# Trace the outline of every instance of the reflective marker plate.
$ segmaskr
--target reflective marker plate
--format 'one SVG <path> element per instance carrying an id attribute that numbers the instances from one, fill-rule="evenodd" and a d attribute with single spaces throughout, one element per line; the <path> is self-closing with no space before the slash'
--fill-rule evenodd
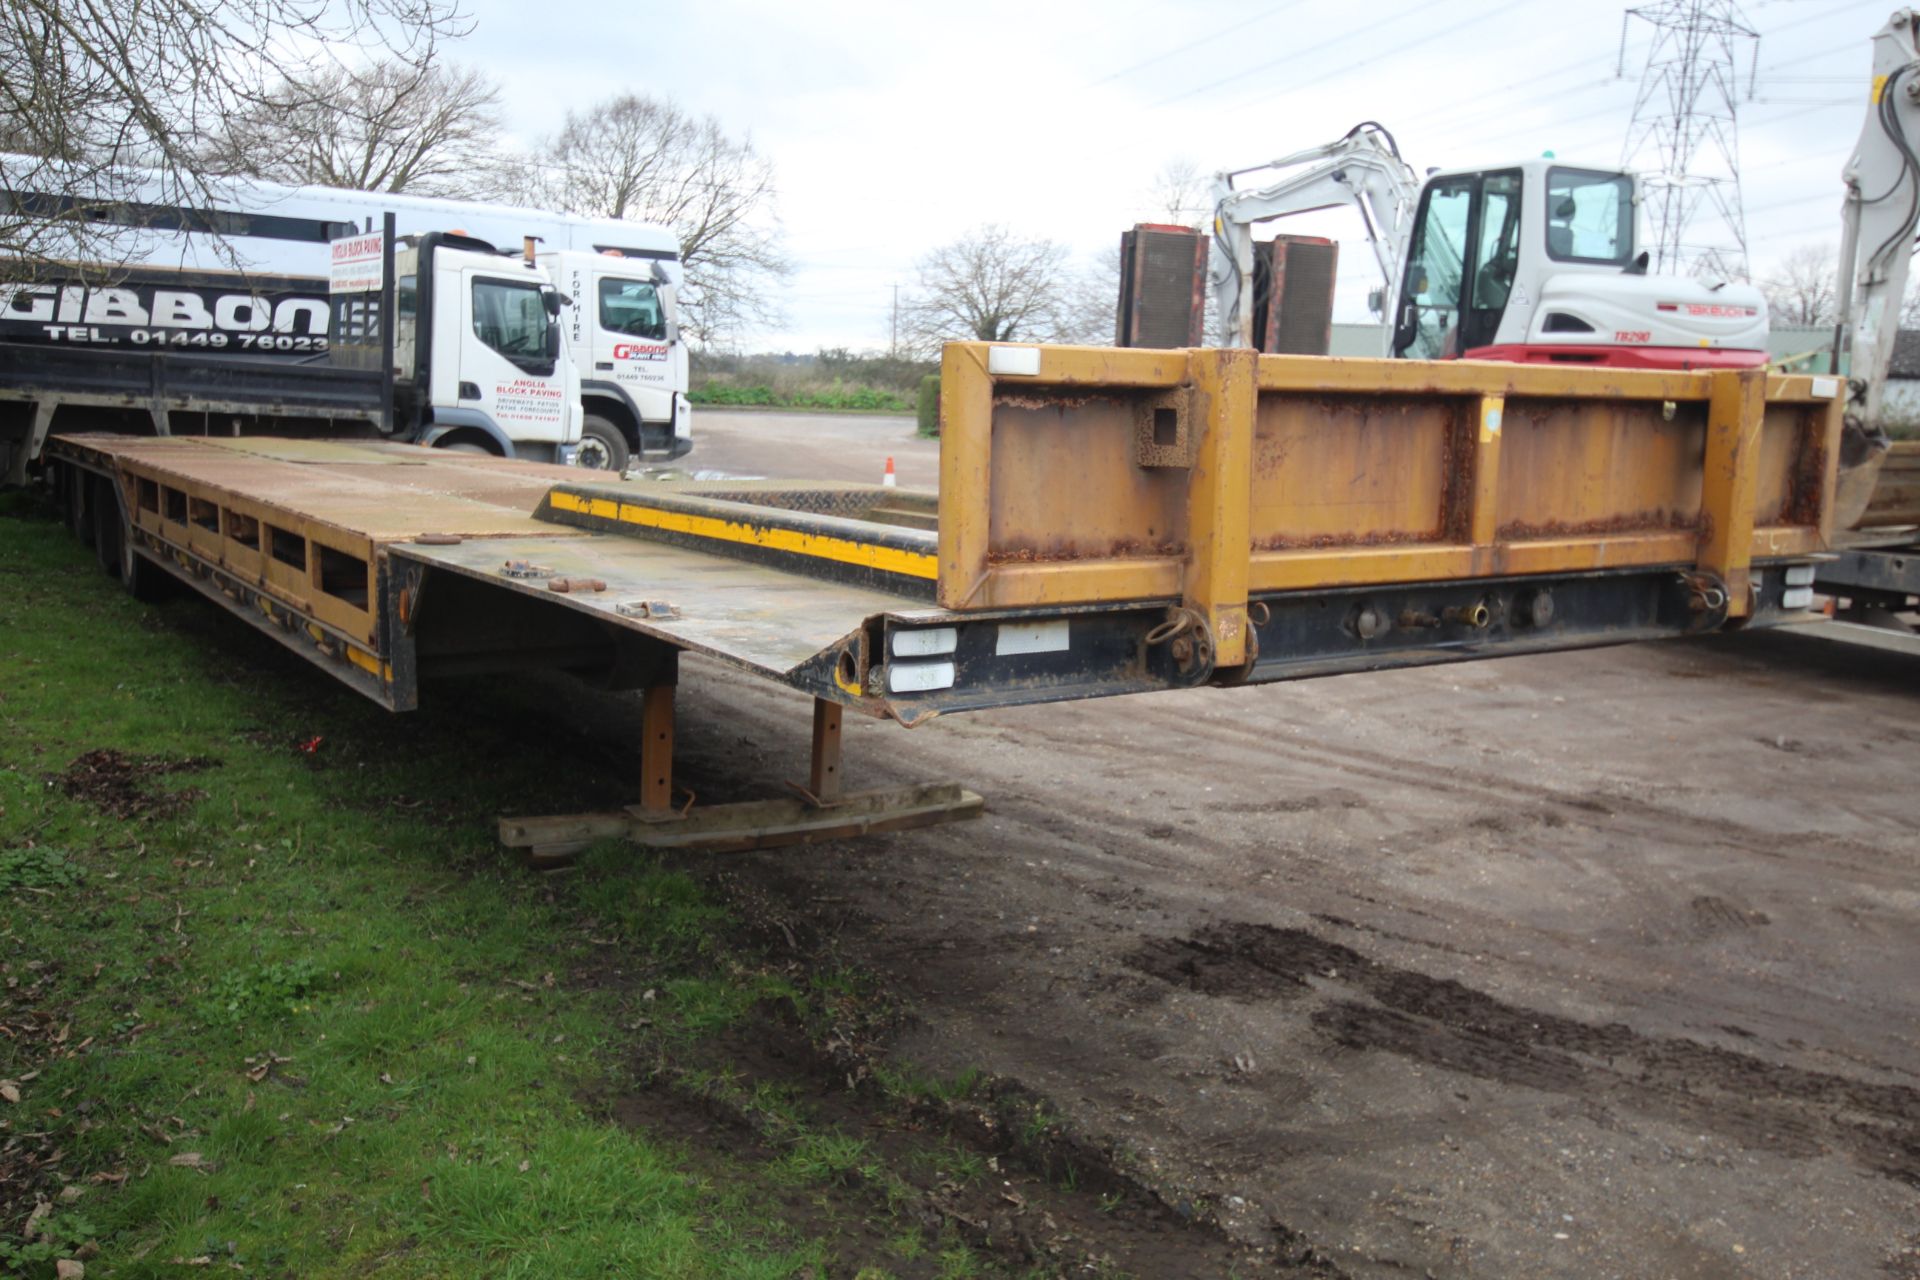
<path id="1" fill-rule="evenodd" d="M 1069 621 L 1062 619 L 1048 622 L 1001 624 L 997 629 L 995 648 L 996 656 L 1004 656 L 1065 651 L 1070 647 Z"/>

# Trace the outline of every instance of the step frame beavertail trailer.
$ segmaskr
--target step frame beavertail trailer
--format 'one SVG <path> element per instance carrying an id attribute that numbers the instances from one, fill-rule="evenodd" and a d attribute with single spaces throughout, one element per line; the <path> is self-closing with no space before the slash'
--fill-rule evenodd
<path id="1" fill-rule="evenodd" d="M 508 842 L 555 855 L 605 835 L 730 849 L 971 816 L 980 799 L 951 787 L 851 798 L 837 776 L 842 711 L 917 723 L 946 712 L 1205 685 L 1220 686 L 1692 634 L 1803 617 L 1814 560 L 1828 545 L 1841 408 L 1838 380 L 1755 371 L 1659 372 L 1269 356 L 1236 350 L 1131 350 L 959 343 L 944 352 L 938 495 L 847 485 L 619 480 L 510 460 L 439 455 L 401 445 L 297 441 L 59 437 L 48 451 L 96 511 L 119 512 L 128 557 L 181 580 L 391 709 L 411 709 L 431 674 L 559 667 L 642 690 L 643 785 L 633 810 L 503 822 Z M 672 693 L 682 651 L 706 655 L 813 696 L 815 733 L 811 783 L 796 800 L 678 811 L 671 796 Z"/>

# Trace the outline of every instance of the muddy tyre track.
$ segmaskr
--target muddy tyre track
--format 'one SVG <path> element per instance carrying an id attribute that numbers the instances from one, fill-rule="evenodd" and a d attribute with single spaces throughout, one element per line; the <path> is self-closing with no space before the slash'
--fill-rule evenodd
<path id="1" fill-rule="evenodd" d="M 1840 1149 L 1876 1172 L 1920 1189 L 1920 1089 L 1803 1069 L 1687 1039 L 1646 1035 L 1620 1022 L 1598 1025 L 1509 1003 L 1460 983 L 1391 965 L 1308 931 L 1242 923 L 1215 925 L 1188 937 L 1151 940 L 1127 957 L 1128 965 L 1163 981 L 1211 996 L 1244 1000 L 1318 998 L 1310 1023 L 1330 1041 L 1351 1050 L 1387 1052 L 1445 1069 L 1631 1109 L 1690 1127 L 1710 1128 L 1743 1145 L 1803 1157 Z"/>

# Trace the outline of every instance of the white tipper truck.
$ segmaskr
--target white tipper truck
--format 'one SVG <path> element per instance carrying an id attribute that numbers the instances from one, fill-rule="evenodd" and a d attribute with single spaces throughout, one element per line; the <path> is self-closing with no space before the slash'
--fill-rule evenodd
<path id="1" fill-rule="evenodd" d="M 328 349 L 327 282 L 337 260 L 373 238 L 389 212 L 401 238 L 445 231 L 513 249 L 533 239 L 539 266 L 575 305 L 565 309 L 566 351 L 579 372 L 581 421 L 577 459 L 584 466 L 622 470 L 633 461 L 682 457 L 692 446 L 687 354 L 676 316 L 681 267 L 675 234 L 659 226 L 494 204 L 238 180 L 210 181 L 187 197 L 151 175 L 130 174 L 83 212 L 90 234 L 74 262 L 52 263 L 0 257 L 0 341 L 56 346 L 171 347 L 288 361 L 312 360 Z M 71 217 L 74 196 L 46 192 L 46 164 L 0 155 L 0 186 L 17 208 Z M 495 451 L 553 457 L 546 439 L 514 440 L 511 428 Z"/>
<path id="2" fill-rule="evenodd" d="M 338 242 L 345 250 L 321 303 L 319 346 L 294 355 L 280 344 L 315 336 L 278 331 L 283 321 L 305 329 L 310 307 L 254 294 L 210 299 L 193 289 L 156 284 L 145 292 L 65 283 L 42 291 L 13 291 L 9 320 L 41 329 L 40 342 L 0 337 L 0 483 L 24 483 L 52 435 L 89 432 L 207 436 L 378 437 L 433 447 L 557 462 L 572 461 L 581 433 L 580 381 L 561 317 L 567 303 L 536 262 L 466 235 L 432 232 L 413 237 L 378 235 Z M 64 330 L 61 342 L 44 340 L 48 330 Z"/>

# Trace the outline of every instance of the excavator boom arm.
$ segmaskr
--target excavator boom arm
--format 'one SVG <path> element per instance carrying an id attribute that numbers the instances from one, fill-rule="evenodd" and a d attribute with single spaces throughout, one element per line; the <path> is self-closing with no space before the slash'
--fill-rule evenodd
<path id="1" fill-rule="evenodd" d="M 1835 507 L 1842 528 L 1857 521 L 1869 502 L 1889 441 L 1883 422 L 1882 400 L 1890 370 L 1920 212 L 1920 16 L 1910 9 L 1896 10 L 1873 39 L 1870 102 L 1859 140 L 1842 173 L 1845 187 L 1832 371 L 1838 372 L 1841 353 L 1848 354 L 1848 399 L 1842 443 L 1840 488 Z"/>
<path id="2" fill-rule="evenodd" d="M 1214 296 L 1218 345 L 1249 347 L 1253 345 L 1254 223 L 1348 205 L 1360 212 L 1370 245 L 1389 293 L 1397 286 L 1408 233 L 1419 192 L 1419 182 L 1401 157 L 1389 133 L 1368 121 L 1334 142 L 1297 152 L 1256 168 L 1218 174 L 1215 187 L 1215 212 L 1209 262 L 1209 285 Z M 1246 173 L 1274 171 L 1282 175 L 1262 187 L 1237 189 L 1233 180 Z"/>

